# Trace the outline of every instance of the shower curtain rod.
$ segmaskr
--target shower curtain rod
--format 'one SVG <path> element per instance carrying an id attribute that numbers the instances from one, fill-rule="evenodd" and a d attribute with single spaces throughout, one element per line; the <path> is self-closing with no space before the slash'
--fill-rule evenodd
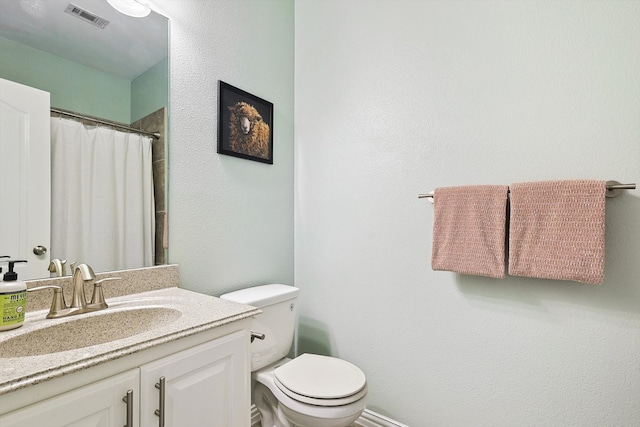
<path id="1" fill-rule="evenodd" d="M 159 132 L 151 132 L 138 129 L 122 124 L 105 120 L 90 116 L 80 114 L 73 112 L 52 107 L 50 110 L 53 113 L 59 114 L 76 118 L 93 121 L 94 122 L 114 127 L 126 130 L 131 132 L 153 137 L 155 139 L 159 139 L 161 135 Z"/>

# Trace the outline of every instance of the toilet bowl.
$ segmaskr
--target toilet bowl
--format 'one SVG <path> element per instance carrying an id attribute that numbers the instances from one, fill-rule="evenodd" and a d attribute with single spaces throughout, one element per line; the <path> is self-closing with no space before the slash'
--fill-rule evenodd
<path id="1" fill-rule="evenodd" d="M 365 408 L 367 399 L 367 384 L 365 375 L 357 366 L 338 358 L 306 353 L 292 359 L 286 357 L 291 347 L 295 322 L 297 288 L 285 285 L 263 285 L 226 294 L 219 298 L 256 306 L 262 310 L 262 314 L 255 317 L 252 326 L 253 331 L 265 334 L 264 340 L 256 340 L 251 344 L 252 356 L 252 399 L 261 415 L 262 427 L 345 427 L 357 420 Z"/>
<path id="2" fill-rule="evenodd" d="M 335 358 L 311 354 L 304 354 L 294 359 L 286 359 L 253 373 L 256 384 L 252 394 L 253 400 L 261 414 L 263 425 L 273 426 L 342 427 L 349 425 L 359 417 L 366 405 L 367 386 L 364 374 L 356 367 L 348 362 Z M 268 423 L 282 415 L 291 424 Z M 266 418 L 268 424 L 263 424 Z"/>

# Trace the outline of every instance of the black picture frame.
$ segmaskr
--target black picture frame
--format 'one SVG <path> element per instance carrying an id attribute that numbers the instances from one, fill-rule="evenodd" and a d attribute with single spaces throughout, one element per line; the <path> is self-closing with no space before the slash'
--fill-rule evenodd
<path id="1" fill-rule="evenodd" d="M 272 103 L 229 84 L 219 80 L 218 95 L 219 102 L 218 115 L 218 136 L 217 153 L 269 164 L 273 164 L 273 107 Z"/>

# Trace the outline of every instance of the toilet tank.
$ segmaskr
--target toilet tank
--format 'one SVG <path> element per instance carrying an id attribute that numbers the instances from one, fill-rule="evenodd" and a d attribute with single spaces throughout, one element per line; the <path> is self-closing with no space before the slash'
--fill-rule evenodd
<path id="1" fill-rule="evenodd" d="M 293 341 L 297 312 L 296 303 L 299 290 L 295 287 L 281 284 L 267 284 L 248 288 L 221 295 L 221 299 L 249 305 L 259 308 L 263 312 L 252 319 L 251 331 L 265 334 L 265 340 L 255 339 L 251 345 L 251 370 L 255 371 L 275 362 L 287 356 L 291 348 Z"/>

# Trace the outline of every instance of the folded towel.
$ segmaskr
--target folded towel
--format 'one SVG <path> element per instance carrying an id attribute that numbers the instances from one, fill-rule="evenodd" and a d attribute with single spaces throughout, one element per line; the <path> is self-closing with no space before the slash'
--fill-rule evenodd
<path id="1" fill-rule="evenodd" d="M 492 185 L 437 188 L 434 192 L 434 215 L 432 257 L 432 269 L 451 271 L 464 274 L 477 275 L 499 278 L 505 278 L 505 253 L 507 186 Z"/>
<path id="2" fill-rule="evenodd" d="M 605 181 L 575 180 L 573 181 L 551 181 L 531 183 L 518 183 L 511 185 L 511 205 L 509 243 L 509 275 L 576 281 L 586 283 L 601 284 L 604 277 L 604 259 L 605 203 L 606 185 Z"/>

